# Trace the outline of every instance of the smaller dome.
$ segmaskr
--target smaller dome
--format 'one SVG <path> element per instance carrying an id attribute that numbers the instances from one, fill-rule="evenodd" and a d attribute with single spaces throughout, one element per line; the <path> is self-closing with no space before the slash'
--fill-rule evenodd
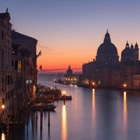
<path id="1" fill-rule="evenodd" d="M 135 48 L 138 49 L 138 45 L 136 41 Z"/>
<path id="2" fill-rule="evenodd" d="M 139 55 L 138 51 L 139 50 L 138 47 L 137 43 L 134 47 L 131 43 L 131 46 L 129 47 L 124 47 L 126 48 L 122 51 L 121 56 L 121 60 L 122 62 L 129 61 L 138 61 L 138 53 Z"/>
<path id="3" fill-rule="evenodd" d="M 124 49 L 121 54 L 122 57 L 126 56 L 130 56 L 132 53 L 130 48 L 128 47 Z"/>
<path id="4" fill-rule="evenodd" d="M 72 71 L 70 66 L 69 66 L 67 71 L 67 75 L 72 75 L 73 71 Z"/>
<path id="5" fill-rule="evenodd" d="M 127 40 L 126 47 L 129 47 L 129 44 Z"/>

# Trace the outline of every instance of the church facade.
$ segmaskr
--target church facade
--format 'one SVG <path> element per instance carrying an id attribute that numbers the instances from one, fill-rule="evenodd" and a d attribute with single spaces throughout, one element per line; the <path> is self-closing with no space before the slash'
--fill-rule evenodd
<path id="1" fill-rule="evenodd" d="M 96 60 L 94 60 L 91 62 L 82 65 L 82 76 L 81 85 L 84 86 L 98 87 L 109 88 L 119 88 L 136 89 L 140 89 L 140 70 L 139 51 L 138 45 L 137 43 L 133 46 L 134 45 L 129 46 L 129 44 L 127 41 L 125 49 L 122 51 L 121 56 L 121 61 L 119 61 L 119 58 L 117 48 L 111 41 L 111 39 L 110 35 L 107 30 L 107 34 L 106 32 L 103 43 L 98 47 L 97 51 Z"/>
<path id="2" fill-rule="evenodd" d="M 69 66 L 67 71 L 65 75 L 64 76 L 64 84 L 67 85 L 78 85 L 79 83 L 79 74 L 74 74 L 71 68 L 71 66 Z"/>

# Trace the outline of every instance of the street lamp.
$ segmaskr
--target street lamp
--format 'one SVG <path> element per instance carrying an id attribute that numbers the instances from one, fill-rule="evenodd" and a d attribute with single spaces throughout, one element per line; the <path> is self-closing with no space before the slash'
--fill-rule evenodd
<path id="1" fill-rule="evenodd" d="M 2 109 L 1 116 L 1 124 L 3 121 L 3 117 L 5 106 L 6 105 L 2 104 L 1 109 Z"/>
<path id="2" fill-rule="evenodd" d="M 123 88 L 126 88 L 127 86 L 127 84 L 125 82 L 123 85 Z"/>
<path id="3" fill-rule="evenodd" d="M 66 92 L 64 89 L 62 92 L 65 97 Z"/>
<path id="4" fill-rule="evenodd" d="M 5 108 L 5 105 L 3 103 L 2 105 L 2 110 L 6 109 Z"/>
<path id="5" fill-rule="evenodd" d="M 95 82 L 92 82 L 92 86 L 95 87 Z"/>

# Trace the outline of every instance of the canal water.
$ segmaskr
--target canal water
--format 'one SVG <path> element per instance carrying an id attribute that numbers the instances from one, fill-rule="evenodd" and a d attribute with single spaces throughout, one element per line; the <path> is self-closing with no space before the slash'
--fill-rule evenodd
<path id="1" fill-rule="evenodd" d="M 30 113 L 28 116 L 27 121 L 23 129 L 14 130 L 9 133 L 9 140 L 139 140 L 140 138 L 140 92 L 136 91 L 122 91 L 103 89 L 92 89 L 79 87 L 75 86 L 56 84 L 52 82 L 44 81 L 40 81 L 41 84 L 54 87 L 55 86 L 60 89 L 65 90 L 67 95 L 72 95 L 72 101 L 65 101 L 65 105 L 63 101 L 56 101 L 55 103 L 56 107 L 55 112 L 50 112 L 50 126 L 48 126 L 48 112 L 43 112 L 42 116 L 43 116 L 41 121 L 41 113 L 39 112 Z M 7 140 L 5 134 L 6 133 L 1 133 L 1 140 Z"/>

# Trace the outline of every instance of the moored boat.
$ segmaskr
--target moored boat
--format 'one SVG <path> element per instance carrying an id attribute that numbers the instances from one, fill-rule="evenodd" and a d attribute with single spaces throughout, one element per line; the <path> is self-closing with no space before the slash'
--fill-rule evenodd
<path id="1" fill-rule="evenodd" d="M 34 104 L 32 107 L 32 110 L 37 111 L 55 111 L 53 110 L 57 107 L 53 104 L 49 104 L 39 103 L 38 104 Z"/>
<path id="2" fill-rule="evenodd" d="M 72 96 L 70 95 L 71 96 L 63 95 L 61 96 L 59 96 L 59 100 L 72 100 Z"/>

